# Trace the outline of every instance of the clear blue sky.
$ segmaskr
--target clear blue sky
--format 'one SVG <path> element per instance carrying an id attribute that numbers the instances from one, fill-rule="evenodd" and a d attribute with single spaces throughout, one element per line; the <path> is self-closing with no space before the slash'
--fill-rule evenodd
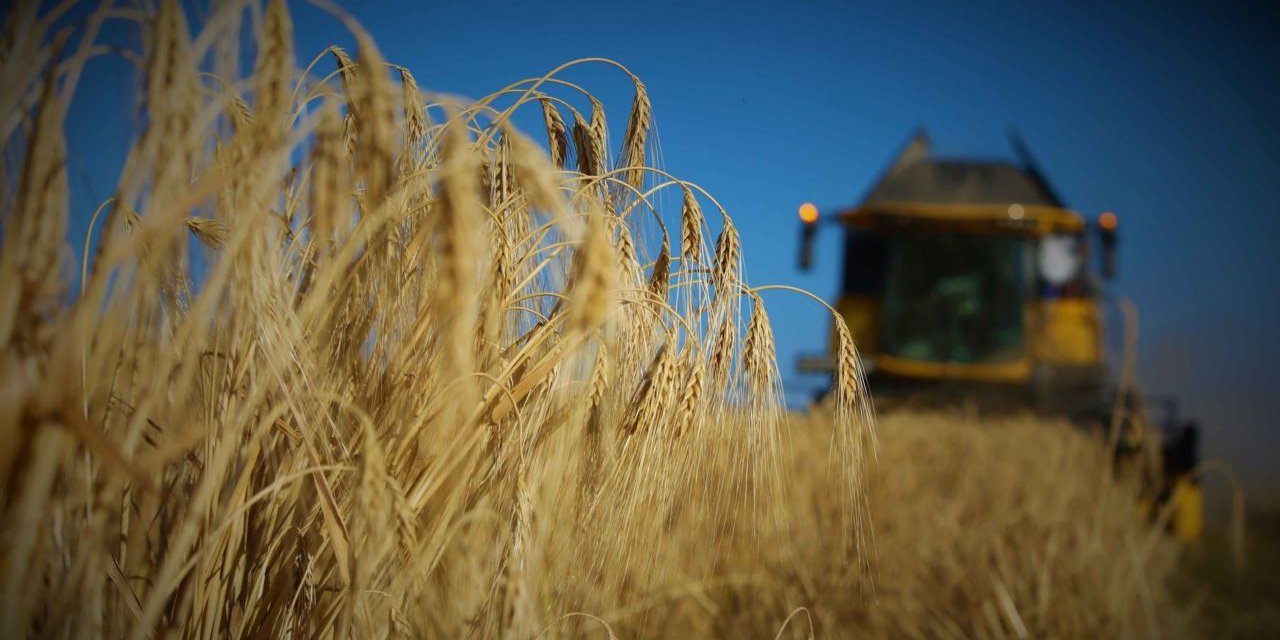
<path id="1" fill-rule="evenodd" d="M 1261 497 L 1280 483 L 1270 459 L 1279 444 L 1280 296 L 1276 296 L 1280 273 L 1280 161 L 1277 10 L 1262 3 L 1127 3 L 781 2 L 773 4 L 711 0 L 635 3 L 349 2 L 345 5 L 375 37 L 387 58 L 412 68 L 420 83 L 431 89 L 475 97 L 580 56 L 610 57 L 632 68 L 649 86 L 664 168 L 706 187 L 726 205 L 740 226 L 751 283 L 788 283 L 833 296 L 840 249 L 835 232 L 822 237 L 813 273 L 795 271 L 796 206 L 807 199 L 829 208 L 856 203 L 915 127 L 927 127 L 939 153 L 1010 158 L 1006 130 L 1017 125 L 1068 205 L 1090 216 L 1111 208 L 1120 216 L 1122 237 L 1118 293 L 1135 299 L 1142 311 L 1141 378 L 1149 391 L 1181 395 L 1185 412 L 1203 418 L 1209 454 L 1229 456 Z M 788 296 L 769 297 L 785 376 L 797 353 L 824 346 L 827 322 L 818 308 Z M 70 126 L 75 150 L 109 159 L 124 146 L 117 131 L 99 126 L 121 101 L 76 105 Z M 312 6 L 293 3 L 301 61 L 332 43 L 352 44 L 339 22 Z M 625 124 L 631 88 L 617 73 L 587 69 L 567 76 L 590 87 L 610 109 L 615 138 Z M 106 91 L 123 64 L 106 62 L 85 83 L 87 92 Z M 94 183 L 94 198 L 104 197 L 110 186 Z M 83 180 L 97 174 L 91 165 L 81 171 Z"/>

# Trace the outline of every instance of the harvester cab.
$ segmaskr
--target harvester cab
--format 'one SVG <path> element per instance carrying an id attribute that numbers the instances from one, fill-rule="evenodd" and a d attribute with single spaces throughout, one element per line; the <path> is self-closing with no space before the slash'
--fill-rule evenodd
<path id="1" fill-rule="evenodd" d="M 1091 222 L 1062 203 L 1017 135 L 1012 140 L 1019 162 L 934 158 L 927 136 L 918 132 L 859 204 L 824 216 L 812 202 L 801 205 L 800 269 L 807 270 L 814 264 L 813 243 L 820 226 L 834 227 L 845 237 L 840 286 L 834 306 L 860 347 L 873 396 L 881 409 L 903 404 L 971 404 L 998 410 L 1033 409 L 1041 413 L 1068 417 L 1077 423 L 1107 430 L 1114 411 L 1123 407 L 1121 442 L 1145 441 L 1142 448 L 1159 453 L 1160 445 L 1145 426 L 1144 402 L 1132 391 L 1118 402 L 1103 343 L 1102 281 L 1115 275 L 1118 217 L 1107 211 Z M 835 332 L 826 352 L 800 357 L 799 372 L 830 374 Z M 1090 250 L 1096 248 L 1097 266 L 1089 265 Z"/>

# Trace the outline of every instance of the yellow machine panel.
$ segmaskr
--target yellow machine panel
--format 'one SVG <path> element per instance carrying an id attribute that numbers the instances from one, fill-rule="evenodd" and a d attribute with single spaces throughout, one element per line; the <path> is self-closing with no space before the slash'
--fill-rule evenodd
<path id="1" fill-rule="evenodd" d="M 1204 518 L 1203 511 L 1203 491 L 1201 487 L 1186 476 L 1178 477 L 1175 482 L 1171 499 L 1175 506 L 1172 527 L 1175 534 L 1184 541 L 1193 542 L 1199 541 L 1202 535 Z"/>
<path id="2" fill-rule="evenodd" d="M 1097 298 L 1071 298 L 1073 299 L 1045 300 L 1037 305 L 1037 329 L 1033 334 L 1033 351 L 1036 359 L 1049 364 L 1072 365 L 1098 365 L 1103 359 L 1101 344 L 1099 312 Z"/>
<path id="3" fill-rule="evenodd" d="M 1031 361 L 1027 358 L 1021 358 L 1012 362 L 976 363 L 935 362 L 905 359 L 886 354 L 879 354 L 876 358 L 877 370 L 887 374 L 918 379 L 963 382 L 1023 383 L 1029 379 L 1033 369 Z"/>
<path id="4" fill-rule="evenodd" d="M 882 306 L 880 297 L 869 295 L 843 295 L 837 299 L 835 307 L 844 320 L 860 350 L 866 353 L 874 353 L 879 348 L 879 331 Z M 834 330 L 831 334 L 831 347 L 834 354 L 836 347 L 836 335 Z"/>

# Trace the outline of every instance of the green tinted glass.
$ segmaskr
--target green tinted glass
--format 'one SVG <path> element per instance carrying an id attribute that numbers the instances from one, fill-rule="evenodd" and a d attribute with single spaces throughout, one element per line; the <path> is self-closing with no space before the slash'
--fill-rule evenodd
<path id="1" fill-rule="evenodd" d="M 1028 288 L 1027 240 L 1014 237 L 963 235 L 908 235 L 896 237 L 892 242 L 886 290 L 884 295 L 883 348 L 890 355 L 922 361 L 968 363 L 992 363 L 1014 361 L 1024 352 L 1023 308 Z"/>

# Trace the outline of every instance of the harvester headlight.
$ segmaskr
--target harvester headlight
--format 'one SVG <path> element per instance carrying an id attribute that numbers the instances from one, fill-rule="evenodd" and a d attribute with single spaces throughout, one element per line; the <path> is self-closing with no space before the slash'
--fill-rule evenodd
<path id="1" fill-rule="evenodd" d="M 1108 211 L 1101 214 L 1098 220 L 1098 226 L 1105 231 L 1112 231 L 1116 229 L 1118 223 L 1118 219 L 1115 213 Z"/>
<path id="2" fill-rule="evenodd" d="M 819 210 L 815 204 L 807 202 L 799 206 L 798 213 L 801 221 L 807 224 L 811 224 L 816 223 L 819 217 Z"/>

